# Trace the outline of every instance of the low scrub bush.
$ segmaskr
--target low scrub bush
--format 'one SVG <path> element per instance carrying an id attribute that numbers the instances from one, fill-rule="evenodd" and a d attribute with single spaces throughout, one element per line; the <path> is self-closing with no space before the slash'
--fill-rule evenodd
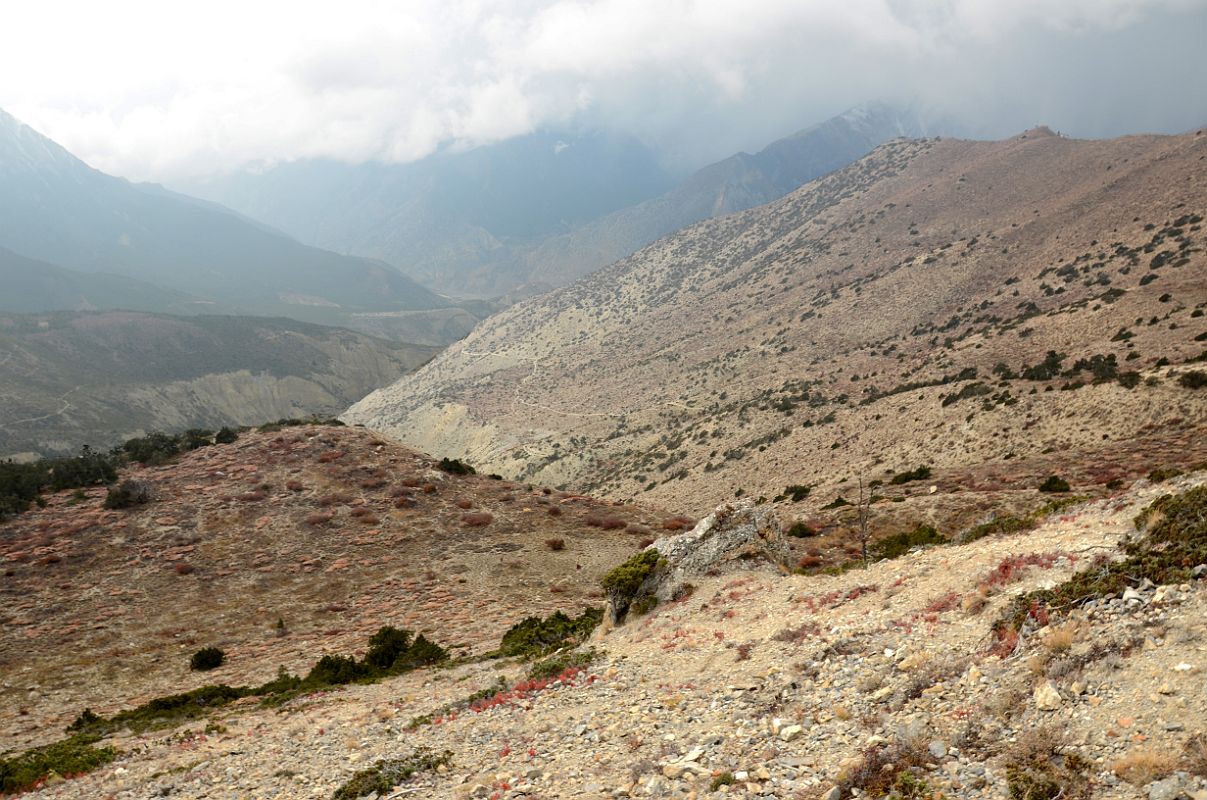
<path id="1" fill-rule="evenodd" d="M 916 469 L 899 473 L 892 476 L 889 481 L 889 485 L 901 485 L 909 482 L 929 479 L 932 473 L 930 467 L 926 466 L 921 466 Z"/>
<path id="2" fill-rule="evenodd" d="M 154 499 L 154 491 L 152 485 L 147 481 L 135 479 L 129 479 L 123 481 L 115 487 L 110 488 L 104 502 L 104 507 L 108 509 L 125 509 L 149 503 Z"/>
<path id="3" fill-rule="evenodd" d="M 1065 480 L 1055 475 L 1050 476 L 1038 487 L 1039 491 L 1049 493 L 1065 493 L 1069 492 L 1071 488 L 1069 483 Z"/>
<path id="4" fill-rule="evenodd" d="M 106 735 L 126 729 L 136 733 L 177 724 L 207 715 L 213 710 L 245 697 L 260 697 L 265 705 L 280 705 L 300 694 L 323 690 L 354 682 L 368 682 L 445 661 L 448 657 L 446 651 L 421 634 L 413 639 L 409 632 L 385 626 L 372 637 L 364 660 L 342 655 L 326 655 L 319 659 L 303 679 L 281 669 L 275 679 L 259 686 L 208 685 L 188 692 L 156 698 L 135 708 L 121 711 L 110 718 L 100 717 L 86 708 L 67 729 L 70 734 Z"/>
<path id="5" fill-rule="evenodd" d="M 807 498 L 811 491 L 811 487 L 802 485 L 788 485 L 783 492 L 776 496 L 772 502 L 778 502 L 788 500 L 794 503 L 800 502 Z"/>
<path id="6" fill-rule="evenodd" d="M 420 772 L 433 772 L 442 767 L 449 767 L 452 763 L 452 752 L 447 750 L 438 755 L 426 748 L 420 747 L 406 757 L 379 760 L 366 769 L 358 771 L 333 794 L 332 800 L 354 800 L 368 796 L 386 796 L 399 785 Z"/>
<path id="7" fill-rule="evenodd" d="M 883 538 L 870 545 L 868 554 L 875 560 L 885 560 L 899 557 L 910 551 L 913 547 L 947 544 L 948 540 L 940 534 L 934 527 L 923 524 L 919 524 L 911 531 L 900 532 Z"/>
<path id="8" fill-rule="evenodd" d="M 1023 733 L 1006 754 L 1006 768 L 1007 786 L 1012 800 L 1055 800 L 1059 798 L 1084 798 L 1089 796 L 1090 789 L 1088 777 L 1091 765 L 1076 754 L 1062 754 L 1060 750 L 1062 743 L 1061 735 L 1051 728 L 1036 728 Z"/>
<path id="9" fill-rule="evenodd" d="M 545 540 L 545 544 L 548 549 L 555 552 L 564 551 L 566 546 L 565 538 L 550 538 Z"/>
<path id="10" fill-rule="evenodd" d="M 207 671 L 215 669 L 222 665 L 225 661 L 225 653 L 221 649 L 214 647 L 206 647 L 194 653 L 190 659 L 190 669 L 196 671 Z"/>
<path id="11" fill-rule="evenodd" d="M 547 680 L 576 671 L 584 669 L 597 659 L 598 654 L 592 647 L 585 650 L 562 653 L 537 662 L 530 668 L 526 676 L 529 682 L 539 682 Z"/>
<path id="12" fill-rule="evenodd" d="M 498 653 L 503 655 L 529 658 L 538 657 L 560 647 L 578 644 L 586 640 L 602 619 L 602 609 L 586 609 L 578 617 L 572 618 L 559 610 L 544 619 L 535 616 L 529 617 L 513 626 L 503 635 Z"/>
<path id="13" fill-rule="evenodd" d="M 450 474 L 459 475 L 472 475 L 476 474 L 476 470 L 472 467 L 459 459 L 450 459 L 446 457 L 441 459 L 437 466 L 440 470 Z"/>
<path id="14" fill-rule="evenodd" d="M 1180 375 L 1178 379 L 1178 384 L 1184 388 L 1191 389 L 1198 389 L 1207 387 L 1207 372 L 1200 370 L 1191 370 Z"/>
<path id="15" fill-rule="evenodd" d="M 1136 517 L 1135 524 L 1143 535 L 1123 543 L 1124 559 L 1116 561 L 1099 560 L 1054 588 L 1033 591 L 1016 598 L 994 627 L 999 637 L 1011 631 L 1016 633 L 1027 620 L 1057 609 L 1066 609 L 1110 594 L 1119 595 L 1130 587 L 1146 579 L 1158 585 L 1183 583 L 1190 580 L 1192 567 L 1207 562 L 1207 486 L 1197 486 L 1177 495 L 1167 494 L 1155 500 Z"/>
<path id="16" fill-rule="evenodd" d="M 0 794 L 15 794 L 35 789 L 53 774 L 63 777 L 77 776 L 94 770 L 114 760 L 118 752 L 112 747 L 94 747 L 100 736 L 78 734 L 57 742 L 0 759 Z"/>
<path id="17" fill-rule="evenodd" d="M 816 536 L 817 532 L 814 528 L 804 521 L 798 520 L 793 523 L 785 532 L 788 536 L 795 538 L 808 538 Z"/>
<path id="18" fill-rule="evenodd" d="M 33 503 L 39 501 L 41 493 L 46 490 L 59 491 L 66 489 L 105 485 L 117 480 L 119 461 L 114 455 L 100 453 L 85 445 L 77 457 L 46 459 L 26 464 L 18 464 L 11 461 L 0 462 L 0 519 L 23 512 Z"/>

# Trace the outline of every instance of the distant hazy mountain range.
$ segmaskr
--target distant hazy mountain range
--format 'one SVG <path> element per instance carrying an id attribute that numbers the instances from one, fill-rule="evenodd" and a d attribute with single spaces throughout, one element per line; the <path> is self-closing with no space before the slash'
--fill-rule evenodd
<path id="1" fill-rule="evenodd" d="M 735 212 L 777 199 L 812 179 L 849 164 L 883 142 L 899 136 L 919 136 L 930 132 L 914 113 L 870 103 L 775 142 L 754 155 L 740 153 L 698 171 L 677 183 L 660 168 L 653 153 L 634 140 L 597 134 L 578 136 L 538 133 L 466 152 L 448 152 L 406 165 L 365 164 L 353 166 L 324 161 L 293 162 L 258 174 L 242 173 L 183 186 L 188 192 L 220 203 L 319 247 L 381 259 L 442 292 L 472 296 L 527 294 L 565 284 L 628 255 L 661 236 L 698 221 Z"/>
<path id="2" fill-rule="evenodd" d="M 120 305 L 163 310 L 217 309 L 305 316 L 308 308 L 389 311 L 446 307 L 448 302 L 383 262 L 335 254 L 308 246 L 213 204 L 174 194 L 160 187 L 136 185 L 90 168 L 61 147 L 0 110 L 0 249 L 0 273 L 6 278 L 4 308 L 23 311 Z"/>

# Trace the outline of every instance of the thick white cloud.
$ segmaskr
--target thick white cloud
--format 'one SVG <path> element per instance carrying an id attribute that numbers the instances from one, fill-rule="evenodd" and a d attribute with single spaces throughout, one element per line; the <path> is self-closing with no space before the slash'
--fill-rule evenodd
<path id="1" fill-rule="evenodd" d="M 6 8 L 0 41 L 0 105 L 102 169 L 136 178 L 166 179 L 299 157 L 411 161 L 445 144 L 469 145 L 501 139 L 544 125 L 609 124 L 644 136 L 686 163 L 768 139 L 872 97 L 909 97 L 952 110 L 982 132 L 998 133 L 1042 120 L 1088 136 L 1143 129 L 1175 130 L 1207 121 L 1207 52 L 1207 0 L 515 0 L 364 0 L 285 2 L 214 0 L 191 6 L 147 0 L 114 0 L 108 3 L 43 1 Z"/>

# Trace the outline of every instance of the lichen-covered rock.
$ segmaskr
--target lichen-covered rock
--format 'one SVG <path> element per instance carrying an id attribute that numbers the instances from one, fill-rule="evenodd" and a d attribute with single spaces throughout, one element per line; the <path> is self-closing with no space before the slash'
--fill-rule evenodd
<path id="1" fill-rule="evenodd" d="M 690 531 L 658 540 L 613 573 L 625 569 L 640 561 L 639 566 L 646 567 L 638 582 L 603 579 L 609 593 L 608 616 L 613 623 L 621 621 L 631 607 L 647 597 L 662 603 L 674 599 L 691 576 L 702 574 L 717 565 L 739 557 L 760 556 L 786 571 L 790 554 L 778 519 L 770 507 L 756 506 L 749 500 L 719 506 Z"/>

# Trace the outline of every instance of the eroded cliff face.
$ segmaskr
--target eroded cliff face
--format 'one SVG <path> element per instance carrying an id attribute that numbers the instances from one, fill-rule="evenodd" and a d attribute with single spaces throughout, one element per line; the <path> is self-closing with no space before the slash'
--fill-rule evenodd
<path id="1" fill-rule="evenodd" d="M 125 312 L 98 314 L 11 315 L 0 319 L 0 378 L 8 403 L 0 424 L 0 454 L 75 452 L 83 443 L 102 448 L 148 431 L 258 424 L 283 417 L 334 416 L 378 386 L 391 382 L 430 358 L 438 349 L 381 340 L 348 331 L 286 321 L 248 318 L 180 318 Z"/>

